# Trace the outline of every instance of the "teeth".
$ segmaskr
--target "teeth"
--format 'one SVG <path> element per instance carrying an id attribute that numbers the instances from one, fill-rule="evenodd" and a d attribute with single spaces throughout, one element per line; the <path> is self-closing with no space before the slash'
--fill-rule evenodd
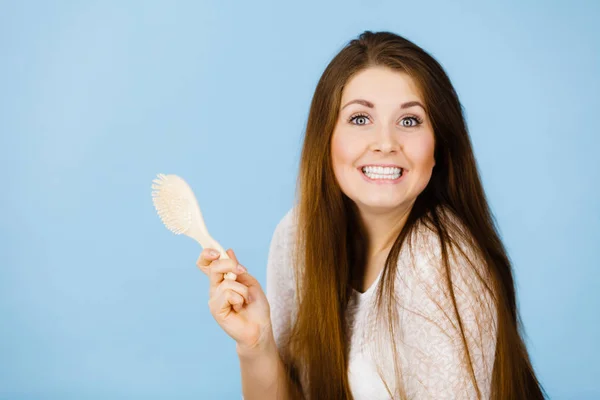
<path id="1" fill-rule="evenodd" d="M 375 174 L 365 173 L 366 176 L 372 179 L 396 179 L 400 177 L 401 175 L 402 174 L 398 174 L 390 175 L 391 174 L 383 175 Z"/>
<path id="2" fill-rule="evenodd" d="M 398 179 L 403 174 L 403 170 L 399 168 L 387 167 L 389 168 L 373 167 L 366 167 L 362 169 L 362 170 L 365 175 L 371 179 L 390 179 L 388 180 Z"/>
<path id="3" fill-rule="evenodd" d="M 401 168 L 391 167 L 373 167 L 369 166 L 363 168 L 362 171 L 366 174 L 388 175 L 398 175 L 402 173 L 402 169 Z"/>

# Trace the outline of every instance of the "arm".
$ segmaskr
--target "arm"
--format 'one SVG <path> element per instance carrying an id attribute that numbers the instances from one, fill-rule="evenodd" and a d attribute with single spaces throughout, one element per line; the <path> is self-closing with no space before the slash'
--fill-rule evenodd
<path id="1" fill-rule="evenodd" d="M 294 399 L 302 398 L 297 387 L 291 383 L 278 348 L 282 343 L 291 328 L 291 316 L 294 305 L 295 283 L 290 257 L 288 251 L 288 243 L 292 229 L 291 209 L 282 219 L 276 227 L 271 241 L 267 263 L 267 275 L 266 294 L 270 309 L 272 328 L 272 336 L 263 349 L 251 352 L 243 350 L 238 347 L 242 380 L 242 388 L 245 400 Z"/>
<path id="2" fill-rule="evenodd" d="M 468 262 L 469 258 L 480 273 L 484 273 L 484 264 L 464 247 L 460 247 L 467 252 L 466 258 L 458 251 L 449 251 L 449 264 L 456 305 L 460 316 L 468 347 L 480 396 L 472 382 L 470 364 L 465 351 L 458 319 L 450 292 L 445 282 L 445 272 L 439 251 L 422 258 L 415 267 L 411 293 L 410 305 L 406 315 L 407 369 L 409 373 L 407 380 L 407 389 L 415 398 L 422 399 L 489 399 L 496 344 L 497 315 L 492 297 Z"/>
<path id="3" fill-rule="evenodd" d="M 248 400 L 286 400 L 299 398 L 297 391 L 293 397 L 289 391 L 294 389 L 289 383 L 285 368 L 273 339 L 264 351 L 254 354 L 245 352 L 238 348 L 242 381 L 243 399 Z"/>

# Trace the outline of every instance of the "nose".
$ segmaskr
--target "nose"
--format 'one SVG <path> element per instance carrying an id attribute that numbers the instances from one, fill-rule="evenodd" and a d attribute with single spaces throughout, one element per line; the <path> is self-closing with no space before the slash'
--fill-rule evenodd
<path id="1" fill-rule="evenodd" d="M 387 126 L 381 126 L 375 130 L 372 141 L 370 147 L 371 151 L 378 151 L 386 153 L 398 151 L 400 147 L 400 143 L 399 143 L 397 138 L 394 129 Z"/>

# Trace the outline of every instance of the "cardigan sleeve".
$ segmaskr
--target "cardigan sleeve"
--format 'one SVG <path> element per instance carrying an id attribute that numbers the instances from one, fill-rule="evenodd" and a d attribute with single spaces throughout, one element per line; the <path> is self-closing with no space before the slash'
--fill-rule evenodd
<path id="1" fill-rule="evenodd" d="M 284 216 L 275 228 L 270 245 L 267 263 L 266 280 L 266 296 L 269 303 L 274 337 L 278 348 L 281 349 L 281 344 L 288 335 L 291 329 L 292 323 L 293 313 L 295 305 L 295 290 L 296 292 L 295 280 L 291 258 L 289 250 L 293 232 L 292 219 L 292 208 Z"/>
<path id="2" fill-rule="evenodd" d="M 404 348 L 406 359 L 406 374 L 404 379 L 409 398 L 422 399 L 488 399 L 490 395 L 492 371 L 495 357 L 497 322 L 496 310 L 492 295 L 477 275 L 485 273 L 483 263 L 470 252 L 466 246 L 460 246 L 466 254 L 455 251 L 448 250 L 449 271 L 452 283 L 452 291 L 456 300 L 455 308 L 450 289 L 446 283 L 446 270 L 443 265 L 440 251 L 429 252 L 418 260 L 414 266 L 408 306 L 404 318 Z M 461 332 L 461 326 L 464 333 L 471 362 L 466 354 Z M 471 377 L 474 373 L 479 395 Z"/>

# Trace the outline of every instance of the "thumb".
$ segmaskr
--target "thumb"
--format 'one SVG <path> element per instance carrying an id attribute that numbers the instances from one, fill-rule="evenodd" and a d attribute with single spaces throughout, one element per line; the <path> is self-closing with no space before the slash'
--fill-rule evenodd
<path id="1" fill-rule="evenodd" d="M 233 250 L 234 249 L 228 249 L 226 252 L 230 258 L 238 264 L 239 264 L 239 262 Z"/>

